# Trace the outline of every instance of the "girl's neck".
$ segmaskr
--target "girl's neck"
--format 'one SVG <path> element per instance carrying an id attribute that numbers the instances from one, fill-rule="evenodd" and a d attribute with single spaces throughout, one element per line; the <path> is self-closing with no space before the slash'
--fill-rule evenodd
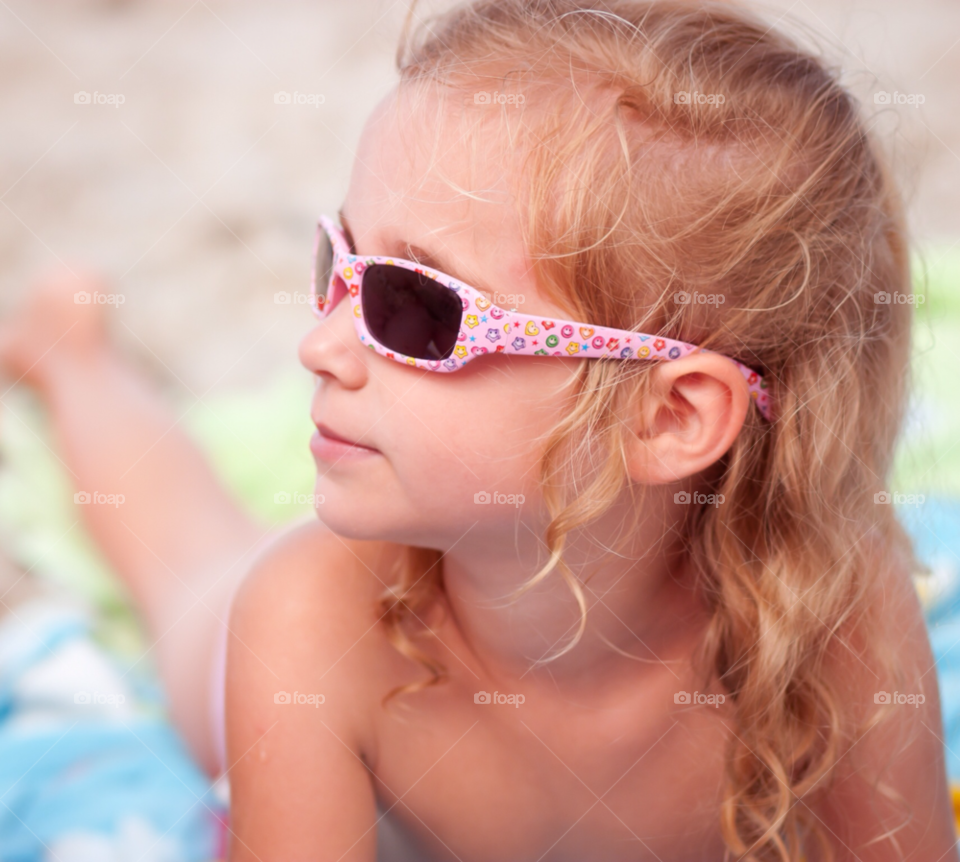
<path id="1" fill-rule="evenodd" d="M 680 506 L 669 505 L 665 489 L 649 489 L 645 511 L 653 513 L 639 524 L 619 554 L 604 556 L 604 548 L 614 548 L 618 535 L 622 537 L 631 502 L 613 508 L 588 528 L 569 535 L 563 556 L 579 581 L 587 607 L 587 626 L 579 642 L 569 652 L 545 664 L 543 660 L 561 651 L 577 633 L 582 614 L 574 595 L 558 568 L 518 599 L 511 601 L 510 594 L 531 579 L 548 556 L 544 543 L 524 524 L 499 540 L 466 536 L 443 557 L 444 587 L 450 612 L 462 638 L 485 669 L 497 678 L 534 681 L 541 678 L 576 689 L 619 674 L 634 673 L 648 666 L 676 665 L 688 657 L 693 639 L 707 621 L 707 612 L 692 582 L 683 557 L 664 538 L 678 536 L 683 514 Z"/>

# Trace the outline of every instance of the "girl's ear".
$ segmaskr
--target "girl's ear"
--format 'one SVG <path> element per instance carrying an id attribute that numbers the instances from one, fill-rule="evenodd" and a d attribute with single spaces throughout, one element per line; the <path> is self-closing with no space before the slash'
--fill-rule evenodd
<path id="1" fill-rule="evenodd" d="M 729 449 L 744 423 L 751 401 L 747 381 L 732 361 L 716 353 L 700 352 L 678 360 L 659 362 L 653 370 L 650 392 L 637 407 L 634 423 L 625 445 L 629 475 L 634 481 L 643 484 L 669 484 L 701 472 L 716 462 Z"/>

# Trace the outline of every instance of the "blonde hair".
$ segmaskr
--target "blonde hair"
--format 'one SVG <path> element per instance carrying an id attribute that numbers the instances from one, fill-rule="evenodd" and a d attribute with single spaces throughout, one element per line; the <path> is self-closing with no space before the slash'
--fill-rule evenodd
<path id="1" fill-rule="evenodd" d="M 730 693 L 736 724 L 727 753 L 721 824 L 728 849 L 736 858 L 796 860 L 814 839 L 832 859 L 832 848 L 818 820 L 796 802 L 825 787 L 836 763 L 860 731 L 828 659 L 848 632 L 886 674 L 900 673 L 867 612 L 881 557 L 912 562 L 911 551 L 890 507 L 874 505 L 874 494 L 886 486 L 906 393 L 910 322 L 909 306 L 875 302 L 875 293 L 910 291 L 908 251 L 899 196 L 855 101 L 820 59 L 734 5 L 653 0 L 482 0 L 453 9 L 402 40 L 398 60 L 403 87 L 431 81 L 472 101 L 470 88 L 523 94 L 536 111 L 522 133 L 526 247 L 534 264 L 538 288 L 576 319 L 677 337 L 729 355 L 766 375 L 777 420 L 769 425 L 753 410 L 709 485 L 725 504 L 691 508 L 683 542 L 713 613 L 697 659 Z M 551 558 L 531 583 L 558 569 L 576 592 L 582 588 L 561 559 L 566 535 L 604 513 L 626 486 L 621 419 L 648 385 L 648 363 L 583 360 L 576 377 L 578 403 L 547 440 L 539 474 L 551 521 L 545 535 Z M 405 655 L 427 661 L 403 628 L 406 620 L 427 614 L 442 587 L 439 552 L 409 547 L 381 606 L 392 641 Z M 610 453 L 586 488 L 580 480 L 586 447 Z M 675 301 L 680 291 L 723 295 L 722 306 Z M 444 679 L 443 666 L 430 663 L 431 680 L 396 690 L 411 691 Z"/>

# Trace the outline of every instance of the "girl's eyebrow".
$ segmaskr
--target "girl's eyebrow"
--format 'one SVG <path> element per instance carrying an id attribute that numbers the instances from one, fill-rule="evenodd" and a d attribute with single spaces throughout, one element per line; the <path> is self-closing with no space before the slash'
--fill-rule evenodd
<path id="1" fill-rule="evenodd" d="M 416 245 L 405 243 L 403 247 L 404 253 L 409 259 L 421 264 L 425 267 L 442 272 L 460 282 L 474 286 L 473 282 L 463 278 L 441 257 L 431 253 Z"/>
<path id="2" fill-rule="evenodd" d="M 415 245 L 405 243 L 405 254 L 409 254 L 411 259 L 431 269 L 436 270 L 450 277 L 456 281 L 468 286 L 484 294 L 491 300 L 494 294 L 483 282 L 475 278 L 464 278 L 454 269 L 446 259 L 434 253 L 433 254 Z"/>
<path id="3" fill-rule="evenodd" d="M 403 252 L 398 256 L 407 258 L 426 267 L 443 273 L 458 281 L 492 297 L 494 293 L 483 284 L 474 279 L 464 279 L 450 266 L 449 262 L 437 254 L 429 252 L 411 243 L 402 243 L 399 247 Z M 341 209 L 338 213 L 339 220 L 350 246 L 351 253 L 357 254 L 355 243 L 347 221 Z"/>

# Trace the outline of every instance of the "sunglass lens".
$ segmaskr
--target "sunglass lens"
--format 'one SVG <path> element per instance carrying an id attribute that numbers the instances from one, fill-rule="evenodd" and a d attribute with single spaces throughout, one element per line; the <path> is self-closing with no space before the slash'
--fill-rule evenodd
<path id="1" fill-rule="evenodd" d="M 329 289 L 334 258 L 334 253 L 330 238 L 325 230 L 319 229 L 316 257 L 314 263 L 314 273 L 317 307 L 322 310 L 326 302 Z"/>
<path id="2" fill-rule="evenodd" d="M 458 295 L 452 290 L 423 275 L 397 266 L 384 264 L 371 264 L 363 271 L 362 308 L 366 324 L 372 335 L 383 345 L 389 349 L 413 358 L 438 360 L 449 357 L 455 347 L 462 317 L 462 304 Z"/>

